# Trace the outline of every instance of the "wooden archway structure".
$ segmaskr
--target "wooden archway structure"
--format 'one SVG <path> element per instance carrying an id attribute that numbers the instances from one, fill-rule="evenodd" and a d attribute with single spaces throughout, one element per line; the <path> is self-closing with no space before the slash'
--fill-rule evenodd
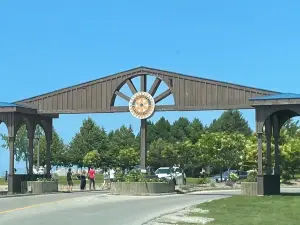
<path id="1" fill-rule="evenodd" d="M 115 105 L 116 96 L 118 96 L 130 102 L 131 97 L 121 92 L 121 88 L 126 84 L 130 88 L 132 95 L 138 92 L 132 81 L 133 78 L 140 77 L 140 91 L 149 93 L 154 98 L 154 102 L 158 103 L 168 96 L 173 96 L 174 100 L 174 104 L 168 105 L 155 105 L 155 111 L 190 111 L 213 110 L 244 109 L 254 109 L 253 103 L 250 99 L 278 94 L 278 92 L 255 88 L 191 76 L 173 72 L 145 67 L 139 67 L 95 80 L 26 99 L 9 104 L 4 103 L 0 103 L 0 121 L 3 121 L 8 127 L 10 142 L 10 147 L 9 192 L 16 192 L 22 180 L 16 180 L 13 167 L 14 146 L 14 142 L 16 131 L 20 125 L 21 121 L 25 122 L 28 131 L 30 160 L 32 169 L 33 145 L 33 135 L 36 124 L 41 124 L 45 131 L 47 138 L 47 173 L 50 174 L 50 162 L 51 152 L 50 148 L 52 129 L 52 122 L 54 118 L 58 118 L 60 114 L 99 113 L 109 113 L 130 112 L 129 105 L 119 106 Z M 146 145 L 146 119 L 141 119 L 141 167 L 145 169 L 147 152 Z M 167 90 L 156 96 L 155 95 L 161 82 L 167 86 Z M 147 88 L 147 81 L 146 76 L 154 76 L 155 80 L 153 84 Z"/>

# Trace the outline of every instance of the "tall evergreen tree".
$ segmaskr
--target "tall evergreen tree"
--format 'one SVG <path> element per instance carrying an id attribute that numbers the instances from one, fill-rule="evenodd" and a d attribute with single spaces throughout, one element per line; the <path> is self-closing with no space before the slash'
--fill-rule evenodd
<path id="1" fill-rule="evenodd" d="M 132 153 L 129 151 L 124 151 L 127 149 L 134 149 L 137 153 L 139 150 L 139 144 L 138 139 L 134 134 L 131 126 L 127 127 L 123 124 L 121 127 L 113 132 L 109 132 L 109 148 L 106 153 L 105 156 L 106 157 L 104 161 L 106 166 L 120 166 L 119 155 L 120 155 L 120 151 L 123 150 L 122 153 L 123 159 L 125 153 Z"/>
<path id="2" fill-rule="evenodd" d="M 188 119 L 184 117 L 180 117 L 179 119 L 175 121 L 171 127 L 171 136 L 172 142 L 180 142 L 184 140 L 188 137 L 189 133 L 189 129 L 190 123 Z"/>
<path id="3" fill-rule="evenodd" d="M 85 164 L 83 164 L 83 159 L 87 153 L 91 151 L 96 150 L 102 155 L 100 156 L 105 155 L 106 151 L 108 148 L 108 140 L 107 135 L 104 129 L 105 128 L 101 128 L 89 117 L 88 119 L 84 120 L 79 132 L 78 132 L 72 140 L 70 144 L 70 150 L 72 158 L 71 159 L 73 164 L 78 166 L 81 167 Z"/>
<path id="4" fill-rule="evenodd" d="M 198 141 L 200 137 L 204 130 L 204 127 L 201 121 L 197 118 L 195 118 L 190 124 L 188 128 L 188 137 L 190 141 L 194 144 Z"/>
<path id="5" fill-rule="evenodd" d="M 223 112 L 223 113 L 218 119 L 213 121 L 209 127 L 208 130 L 211 132 L 230 132 L 228 133 L 238 132 L 243 134 L 246 136 L 252 135 L 252 131 L 247 122 L 239 110 L 230 110 Z"/>
<path id="6" fill-rule="evenodd" d="M 131 127 L 127 127 L 124 125 L 123 124 L 120 128 L 109 134 L 109 136 L 110 148 L 114 150 L 129 148 L 133 148 L 137 150 L 139 149 L 139 144 L 137 139 L 133 132 L 132 128 Z"/>

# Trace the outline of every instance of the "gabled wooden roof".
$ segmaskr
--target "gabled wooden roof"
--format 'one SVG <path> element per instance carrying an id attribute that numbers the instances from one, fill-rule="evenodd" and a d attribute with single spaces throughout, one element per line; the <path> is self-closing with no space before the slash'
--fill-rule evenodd
<path id="1" fill-rule="evenodd" d="M 277 92 L 240 85 L 182 74 L 168 71 L 145 67 L 140 67 L 118 73 L 91 81 L 51 92 L 30 98 L 15 102 L 19 104 L 28 104 L 28 106 L 37 107 L 40 113 L 44 113 L 51 114 L 56 113 L 60 114 L 73 113 L 98 113 L 121 112 L 128 112 L 128 107 L 116 107 L 114 104 L 115 97 L 120 94 L 119 91 L 122 86 L 127 83 L 133 90 L 131 79 L 138 76 L 147 75 L 151 75 L 156 76 L 156 81 L 161 81 L 168 85 L 169 91 L 174 96 L 175 105 L 161 106 L 157 106 L 155 110 L 166 111 L 178 111 L 201 110 L 236 109 L 248 109 L 253 107 L 248 99 L 262 96 L 278 94 Z M 158 88 L 153 86 L 153 89 Z"/>

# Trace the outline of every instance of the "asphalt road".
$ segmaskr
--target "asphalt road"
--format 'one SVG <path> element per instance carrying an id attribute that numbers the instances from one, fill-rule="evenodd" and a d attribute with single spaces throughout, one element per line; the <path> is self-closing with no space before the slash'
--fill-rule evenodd
<path id="1" fill-rule="evenodd" d="M 216 192 L 206 191 L 208 192 L 195 193 L 180 195 L 152 196 L 113 196 L 98 192 L 56 194 L 37 196 L 24 197 L 4 198 L 0 199 L 0 224 L 11 225 L 15 225 L 19 224 L 26 225 L 31 225 L 35 224 L 44 225 L 67 224 L 78 225 L 87 224 L 120 225 L 140 225 L 152 219 L 164 214 L 179 210 L 183 208 L 203 202 L 235 195 L 241 193 L 238 191 L 220 191 Z M 299 191 L 299 189 L 293 189 L 292 192 Z"/>

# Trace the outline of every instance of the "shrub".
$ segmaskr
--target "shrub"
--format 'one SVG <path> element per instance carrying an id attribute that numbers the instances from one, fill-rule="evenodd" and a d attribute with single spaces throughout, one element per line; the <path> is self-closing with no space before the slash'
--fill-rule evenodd
<path id="1" fill-rule="evenodd" d="M 168 182 L 168 180 L 164 179 L 160 179 L 156 177 L 150 176 L 139 171 L 135 170 L 130 171 L 128 174 L 125 174 L 121 171 L 123 170 L 118 169 L 116 172 L 116 181 L 119 182 Z"/>
<path id="2" fill-rule="evenodd" d="M 250 170 L 248 173 L 247 179 L 244 181 L 249 182 L 257 182 L 257 173 L 258 175 L 257 170 Z"/>
<path id="3" fill-rule="evenodd" d="M 210 182 L 211 181 L 207 178 L 198 178 L 196 182 L 196 184 L 206 184 Z"/>
<path id="4" fill-rule="evenodd" d="M 229 178 L 230 180 L 234 182 L 238 181 L 239 177 L 236 173 L 230 173 Z"/>

